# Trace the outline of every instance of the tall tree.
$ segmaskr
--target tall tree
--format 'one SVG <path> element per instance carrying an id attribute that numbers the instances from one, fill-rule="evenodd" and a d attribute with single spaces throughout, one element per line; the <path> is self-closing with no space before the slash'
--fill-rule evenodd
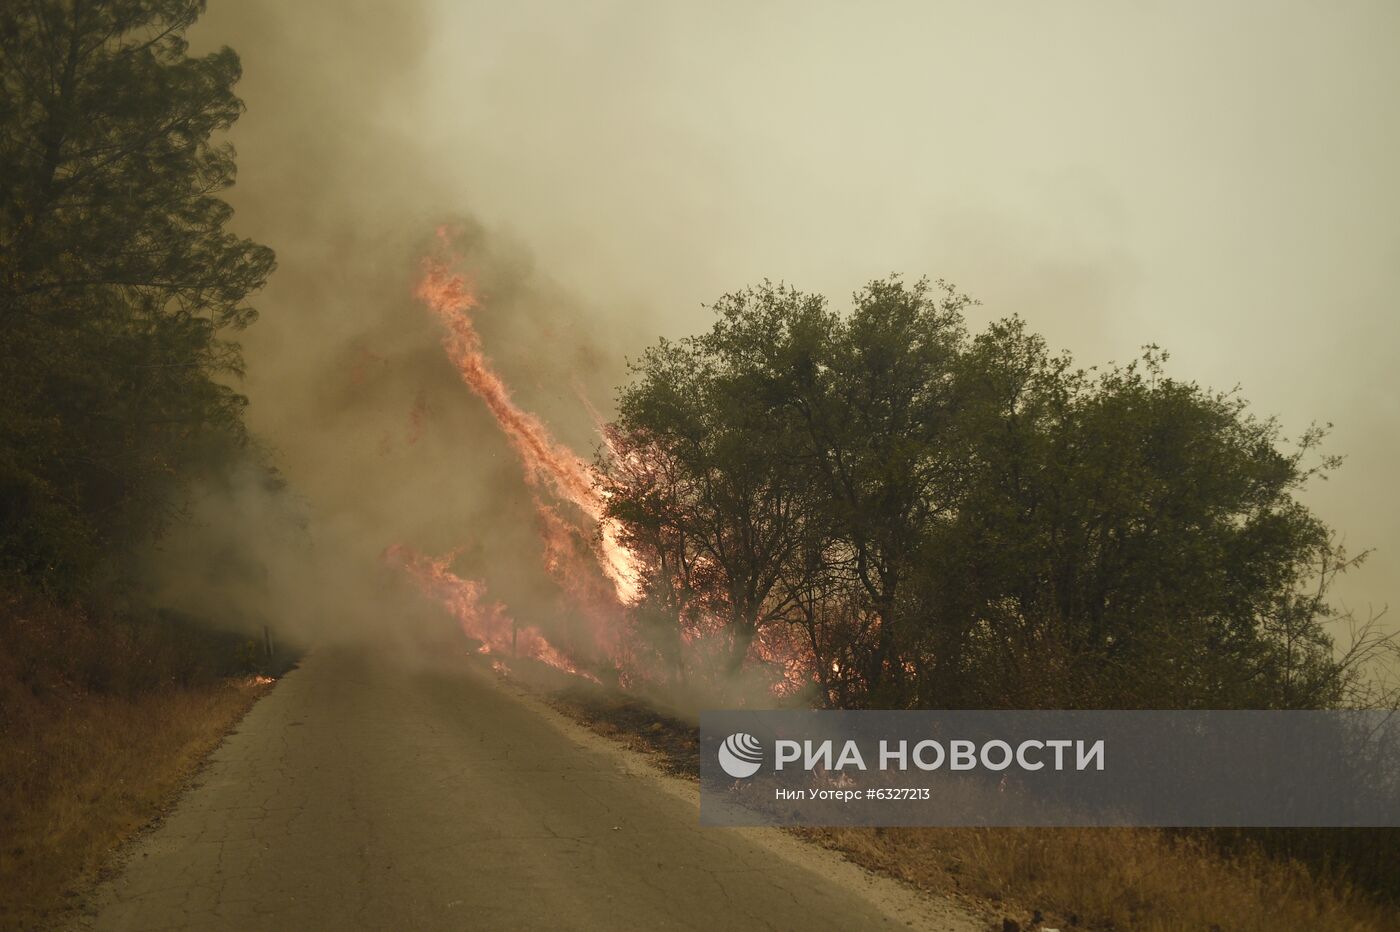
<path id="1" fill-rule="evenodd" d="M 271 251 L 228 232 L 229 206 L 216 195 L 234 179 L 234 150 L 214 138 L 237 119 L 243 106 L 232 90 L 239 76 L 238 58 L 228 48 L 200 58 L 188 56 L 184 33 L 203 10 L 203 0 L 29 0 L 0 7 L 0 399 L 0 487 L 4 509 L 0 549 L 5 569 L 52 579 L 80 577 L 101 551 L 149 534 L 167 517 L 182 476 L 203 451 L 211 428 L 238 436 L 244 400 L 227 382 L 243 370 L 239 346 L 228 337 L 255 319 L 245 298 L 263 284 L 275 264 Z"/>
<path id="2" fill-rule="evenodd" d="M 1324 625 L 1336 617 L 1325 597 L 1335 576 L 1357 562 L 1338 548 L 1328 527 L 1298 500 L 1305 482 L 1338 463 L 1317 453 L 1323 432 L 1312 429 L 1290 450 L 1274 420 L 1254 417 L 1240 397 L 1172 379 L 1154 347 L 1134 363 L 1086 373 L 1015 319 L 994 322 L 970 339 L 962 322 L 968 300 L 950 288 L 886 279 L 859 291 L 848 314 L 831 313 L 822 299 L 768 284 L 724 298 L 714 327 L 700 336 L 651 350 L 621 395 L 618 457 L 606 462 L 611 510 L 666 582 L 652 591 L 691 593 L 727 623 L 739 662 L 756 629 L 789 623 L 805 632 L 814 664 L 806 672 L 831 704 L 903 707 L 1318 707 L 1354 700 L 1363 664 L 1393 643 L 1366 626 L 1352 651 L 1336 656 Z"/>
<path id="3" fill-rule="evenodd" d="M 907 671 L 899 656 L 904 588 L 919 563 L 930 529 L 956 511 L 962 462 L 952 444 L 958 408 L 957 366 L 965 338 L 962 313 L 972 302 L 945 284 L 922 281 L 909 285 L 895 277 L 874 281 L 855 294 L 852 314 L 835 322 L 813 364 L 793 368 L 786 400 L 804 435 L 809 465 L 831 523 L 849 551 L 850 564 L 869 606 L 874 642 L 864 659 L 865 688 L 877 698 L 888 689 L 897 690 Z"/>
<path id="4" fill-rule="evenodd" d="M 679 584 L 694 605 L 724 620 L 729 646 L 725 669 L 734 673 L 744 662 L 760 628 L 783 617 L 792 606 L 779 584 L 799 545 L 811 490 L 803 483 L 790 450 L 793 442 L 789 425 L 775 410 L 772 354 L 782 343 L 783 312 L 802 297 L 771 289 L 728 295 L 715 306 L 721 318 L 710 333 L 676 344 L 664 342 L 648 352 L 635 370 L 639 378 L 621 394 L 615 434 L 623 448 L 648 467 L 642 470 L 624 460 L 605 464 L 611 512 L 633 528 L 633 538 L 667 572 L 668 589 Z"/>

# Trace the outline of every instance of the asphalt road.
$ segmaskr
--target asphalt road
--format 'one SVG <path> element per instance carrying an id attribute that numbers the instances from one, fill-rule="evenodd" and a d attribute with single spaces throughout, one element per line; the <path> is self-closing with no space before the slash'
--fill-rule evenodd
<path id="1" fill-rule="evenodd" d="M 773 830 L 701 829 L 694 796 L 676 779 L 654 773 L 634 755 L 563 720 L 464 657 L 414 665 L 343 648 L 315 652 L 254 707 L 171 814 L 129 850 L 123 872 L 98 890 L 79 926 L 104 930 L 209 929 L 753 929 L 980 928 L 947 906 L 922 905 L 905 890 Z"/>

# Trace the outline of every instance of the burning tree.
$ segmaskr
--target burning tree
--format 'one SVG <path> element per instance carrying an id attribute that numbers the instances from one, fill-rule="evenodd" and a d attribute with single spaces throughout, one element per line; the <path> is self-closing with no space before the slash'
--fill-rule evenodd
<path id="1" fill-rule="evenodd" d="M 679 344 L 664 344 L 650 351 L 641 367 L 642 382 L 622 397 L 619 419 L 613 431 L 615 449 L 626 454 L 603 462 L 609 516 L 629 528 L 630 540 L 646 554 L 659 573 L 657 584 L 681 617 L 692 611 L 722 619 L 726 642 L 721 667 L 726 674 L 736 673 L 750 656 L 760 629 L 785 617 L 794 604 L 779 584 L 798 549 L 809 512 L 802 499 L 811 492 L 783 434 L 786 425 L 739 365 L 707 351 L 700 340 Z"/>

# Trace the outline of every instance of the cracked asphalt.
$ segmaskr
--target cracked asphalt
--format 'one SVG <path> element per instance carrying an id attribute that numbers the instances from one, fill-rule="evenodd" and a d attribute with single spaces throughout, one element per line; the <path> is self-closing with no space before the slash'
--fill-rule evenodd
<path id="1" fill-rule="evenodd" d="M 216 929 L 757 929 L 971 928 L 951 917 L 946 924 L 915 921 L 884 903 L 876 880 L 849 881 L 850 864 L 821 870 L 744 830 L 700 828 L 692 798 L 639 774 L 624 750 L 604 748 L 464 659 L 409 666 L 362 649 L 316 651 L 253 708 L 163 823 L 130 847 L 122 871 L 97 890 L 78 926 L 103 930 Z M 811 858 L 835 858 L 813 848 Z"/>

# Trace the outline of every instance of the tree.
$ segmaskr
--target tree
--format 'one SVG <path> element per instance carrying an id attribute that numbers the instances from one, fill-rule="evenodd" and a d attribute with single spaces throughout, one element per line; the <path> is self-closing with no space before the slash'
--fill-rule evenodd
<path id="1" fill-rule="evenodd" d="M 210 429 L 240 436 L 243 399 L 226 381 L 242 373 L 241 354 L 229 336 L 256 317 L 245 298 L 263 284 L 275 264 L 271 251 L 227 231 L 231 208 L 216 195 L 234 181 L 233 150 L 212 140 L 235 121 L 243 108 L 232 89 L 239 76 L 238 58 L 227 48 L 201 58 L 188 57 L 183 33 L 204 9 L 196 0 L 33 0 L 0 9 L 0 295 L 0 398 L 0 483 L 5 511 L 0 547 L 5 569 L 50 582 L 79 579 L 109 551 L 150 535 L 168 518 L 183 476 L 203 454 Z"/>
<path id="2" fill-rule="evenodd" d="M 1246 707 L 1280 705 L 1279 676 L 1313 684 L 1303 704 L 1329 704 L 1331 642 L 1320 625 L 1328 613 L 1318 599 L 1299 601 L 1328 545 L 1329 530 L 1295 498 L 1305 481 L 1336 461 L 1304 465 L 1322 435 L 1310 431 L 1294 453 L 1285 453 L 1276 421 L 1255 419 L 1237 394 L 1213 392 L 1166 376 L 1163 355 L 1151 348 L 1140 361 L 1089 377 L 1063 358 L 1045 355 L 1043 344 L 1015 322 L 995 324 L 976 340 L 966 368 L 977 402 L 968 408 L 968 492 L 928 572 L 920 612 L 941 635 L 930 645 L 943 672 L 930 683 L 938 704 L 1166 707 Z M 1285 631 L 1294 644 L 1280 660 L 1278 639 Z"/>
<path id="3" fill-rule="evenodd" d="M 806 674 L 830 704 L 902 707 L 1326 707 L 1356 700 L 1361 669 L 1394 644 L 1365 625 L 1353 650 L 1337 655 L 1324 625 L 1337 617 L 1325 598 L 1335 576 L 1359 560 L 1345 556 L 1328 527 L 1298 500 L 1305 483 L 1339 463 L 1318 453 L 1324 432 L 1310 429 L 1291 450 L 1275 420 L 1254 417 L 1238 393 L 1211 391 L 1166 375 L 1166 356 L 1154 347 L 1129 365 L 1086 373 L 1015 319 L 996 321 L 969 338 L 962 317 L 970 301 L 951 288 L 890 278 L 868 284 L 845 314 L 830 311 L 823 299 L 769 283 L 723 298 L 708 333 L 649 351 L 622 395 L 613 456 L 603 458 L 611 513 L 650 563 L 652 587 L 681 621 L 686 606 L 702 605 L 731 636 L 730 668 L 744 659 L 756 632 L 798 628 L 810 649 Z"/>
<path id="4" fill-rule="evenodd" d="M 1051 446 L 1063 431 L 1083 379 L 1066 356 L 1050 354 L 1043 339 L 1027 331 L 1023 322 L 1016 318 L 991 323 L 962 350 L 955 370 L 957 408 L 943 442 L 959 463 L 956 504 L 929 534 L 906 590 L 906 610 L 916 622 L 906 641 L 911 664 L 919 674 L 912 686 L 912 701 L 922 706 L 947 707 L 1054 704 L 1051 696 L 1027 687 L 1031 681 L 1063 679 L 1067 674 L 1045 628 L 1026 624 L 1039 597 L 1042 532 L 1037 526 L 1044 490 L 1057 488 L 1065 479 L 1055 469 Z"/>
<path id="5" fill-rule="evenodd" d="M 802 480 L 792 450 L 791 426 L 775 411 L 773 351 L 782 345 L 783 316 L 802 296 L 770 287 L 726 296 L 715 307 L 721 318 L 710 333 L 676 344 L 664 342 L 649 350 L 634 370 L 639 380 L 620 394 L 618 422 L 613 426 L 614 448 L 628 454 L 603 463 L 610 514 L 632 529 L 630 539 L 662 573 L 659 587 L 679 613 L 698 610 L 723 619 L 728 645 L 724 671 L 735 673 L 747 658 L 760 628 L 785 617 L 793 605 L 779 586 L 800 542 L 811 490 Z"/>
<path id="6" fill-rule="evenodd" d="M 919 562 L 932 527 L 956 511 L 962 461 L 951 443 L 958 407 L 956 370 L 965 337 L 962 313 L 972 302 L 949 286 L 921 280 L 910 287 L 894 277 L 872 282 L 854 296 L 854 311 L 828 328 L 823 346 L 813 347 L 812 364 L 794 368 L 786 384 L 786 403 L 803 433 L 809 469 L 826 510 L 826 521 L 847 551 L 850 569 L 868 604 L 873 643 L 863 661 L 864 687 L 878 698 L 887 685 L 895 691 L 908 672 L 899 655 L 905 585 Z"/>

